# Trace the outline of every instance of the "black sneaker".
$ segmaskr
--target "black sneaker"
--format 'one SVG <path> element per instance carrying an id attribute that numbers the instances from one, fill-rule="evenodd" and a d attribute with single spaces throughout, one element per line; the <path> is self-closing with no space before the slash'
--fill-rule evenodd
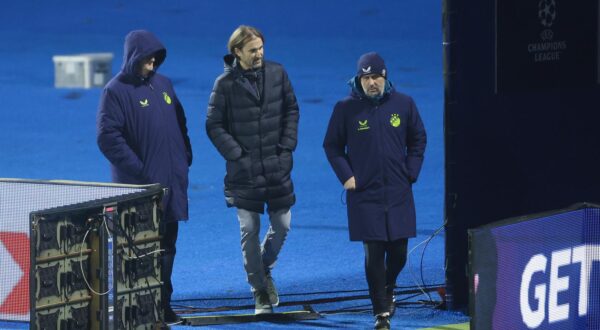
<path id="1" fill-rule="evenodd" d="M 265 314 L 272 313 L 273 311 L 273 307 L 270 301 L 269 296 L 266 290 L 258 290 L 254 292 L 255 306 L 255 314 Z"/>
<path id="2" fill-rule="evenodd" d="M 164 322 L 168 324 L 177 324 L 182 322 L 182 318 L 173 311 L 171 307 L 169 307 L 164 309 Z"/>
<path id="3" fill-rule="evenodd" d="M 277 307 L 279 304 L 279 297 L 272 277 L 270 273 L 266 273 L 266 279 L 267 285 L 266 290 L 268 294 L 270 303 L 273 307 Z"/>
<path id="4" fill-rule="evenodd" d="M 390 326 L 389 313 L 381 313 L 376 316 L 376 319 L 374 329 L 377 330 L 389 330 Z"/>

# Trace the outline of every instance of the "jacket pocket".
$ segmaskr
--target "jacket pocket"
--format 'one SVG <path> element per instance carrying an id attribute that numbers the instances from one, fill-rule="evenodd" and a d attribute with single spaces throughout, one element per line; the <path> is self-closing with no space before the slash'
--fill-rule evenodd
<path id="1" fill-rule="evenodd" d="M 236 160 L 232 161 L 227 161 L 226 163 L 227 181 L 232 184 L 239 185 L 248 185 L 252 183 L 252 165 L 251 158 L 249 154 L 245 154 Z"/>
<path id="2" fill-rule="evenodd" d="M 410 185 L 409 174 L 408 169 L 405 162 L 401 160 L 397 159 L 392 162 L 389 167 L 389 172 L 388 170 L 390 183 L 397 185 Z"/>
<path id="3" fill-rule="evenodd" d="M 293 167 L 293 157 L 291 152 L 287 150 L 283 150 L 278 156 L 279 162 L 280 171 L 284 174 L 289 174 L 291 171 Z"/>
<path id="4" fill-rule="evenodd" d="M 349 190 L 352 192 L 360 192 L 365 190 L 365 183 L 361 180 L 360 180 L 355 176 L 354 175 L 355 181 L 355 189 L 353 190 Z"/>

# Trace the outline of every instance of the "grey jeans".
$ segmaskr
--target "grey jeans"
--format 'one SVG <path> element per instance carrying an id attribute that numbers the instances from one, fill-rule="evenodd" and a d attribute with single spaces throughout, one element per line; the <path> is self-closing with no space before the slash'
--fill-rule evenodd
<path id="1" fill-rule="evenodd" d="M 264 290 L 266 287 L 266 272 L 270 272 L 274 265 L 285 240 L 290 229 L 291 217 L 291 209 L 284 209 L 269 213 L 270 225 L 261 245 L 259 238 L 260 228 L 260 215 L 259 213 L 237 208 L 237 214 L 240 225 L 241 239 L 241 248 L 244 262 L 244 266 L 247 273 L 247 279 L 253 290 Z"/>

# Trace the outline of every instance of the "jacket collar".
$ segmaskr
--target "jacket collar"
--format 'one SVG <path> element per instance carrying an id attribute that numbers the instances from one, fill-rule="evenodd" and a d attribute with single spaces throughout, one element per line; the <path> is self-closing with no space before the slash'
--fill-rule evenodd
<path id="1" fill-rule="evenodd" d="M 384 103 L 389 97 L 389 96 L 394 89 L 393 85 L 391 81 L 387 79 L 385 81 L 384 91 L 382 95 L 378 97 L 370 97 L 365 94 L 360 83 L 358 76 L 354 76 L 347 82 L 351 89 L 350 95 L 354 98 L 360 99 L 364 99 L 370 101 L 371 103 L 378 104 Z"/>
<path id="2" fill-rule="evenodd" d="M 235 57 L 230 54 L 224 55 L 224 72 L 233 74 L 234 81 L 242 86 L 246 90 L 253 100 L 257 103 L 261 101 L 250 82 L 244 75 L 244 71 L 238 63 Z M 269 74 L 268 66 L 267 66 L 265 61 L 261 69 L 264 73 L 263 80 L 264 87 L 263 88 L 263 94 L 264 96 L 269 88 L 271 79 L 271 74 Z"/>

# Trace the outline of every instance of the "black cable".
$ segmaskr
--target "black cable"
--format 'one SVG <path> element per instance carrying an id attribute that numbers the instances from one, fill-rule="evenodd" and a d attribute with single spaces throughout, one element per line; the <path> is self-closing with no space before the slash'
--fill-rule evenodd
<path id="1" fill-rule="evenodd" d="M 423 271 L 423 264 L 425 252 L 428 245 L 442 230 L 445 227 L 446 223 L 445 221 L 439 228 L 435 230 L 433 234 L 428 238 L 422 251 L 420 263 L 420 268 L 421 282 L 423 285 L 423 287 L 426 287 Z M 433 299 L 429 293 L 429 291 L 425 291 L 429 299 L 429 302 L 435 306 L 436 308 L 440 306 L 444 302 L 441 302 L 437 304 L 433 301 Z"/>
<path id="2" fill-rule="evenodd" d="M 425 244 L 425 245 L 423 248 L 421 256 L 420 267 L 421 282 L 424 286 L 425 284 L 425 283 L 423 271 L 423 263 L 425 251 L 431 239 L 429 239 Z M 428 291 L 426 291 L 426 295 L 428 296 L 430 302 L 433 302 L 433 300 L 431 296 Z"/>
<path id="3" fill-rule="evenodd" d="M 140 252 L 139 248 L 135 244 L 133 238 L 129 235 L 121 225 L 120 221 L 116 221 L 112 220 L 113 227 L 117 229 L 122 235 L 126 240 L 130 249 L 134 254 L 137 259 L 141 259 Z M 156 299 L 151 299 L 155 311 L 160 317 L 160 310 L 156 303 Z M 147 278 L 145 280 L 146 288 L 151 295 L 152 293 L 152 289 Z M 152 278 L 153 278 L 159 283 L 163 282 L 154 274 L 152 274 Z M 115 240 L 113 240 L 113 249 L 118 248 L 118 242 Z M 169 327 L 167 323 L 159 318 L 159 321 L 162 322 L 161 325 Z M 104 221 L 107 221 L 107 215 L 103 212 Z M 112 256 L 109 257 L 114 257 L 114 252 Z M 160 249 L 160 242 L 159 244 L 159 251 Z M 114 264 L 113 267 L 117 267 Z M 161 290 L 162 293 L 162 287 Z"/>
<path id="4" fill-rule="evenodd" d="M 345 290 L 323 291 L 305 292 L 291 293 L 279 294 L 279 296 L 287 297 L 288 296 L 301 296 L 312 295 L 329 294 L 350 293 L 365 292 L 369 289 L 354 289 L 352 290 Z M 249 295 L 244 297 L 234 297 L 212 298 L 191 298 L 185 299 L 171 300 L 174 302 L 181 302 L 204 301 L 234 300 L 240 300 L 253 299 Z M 435 289 L 439 288 L 443 286 L 443 284 L 430 284 L 432 285 L 418 286 L 396 286 L 395 289 L 402 289 L 396 293 L 400 294 L 407 293 L 412 293 L 413 290 L 418 291 L 419 288 L 428 289 Z"/>
<path id="5" fill-rule="evenodd" d="M 355 295 L 336 297 L 316 298 L 316 299 L 282 302 L 278 305 L 282 307 L 289 306 L 323 304 L 347 301 L 367 299 L 370 298 L 368 294 L 364 294 L 360 295 Z M 224 306 L 201 308 L 199 308 L 192 306 L 179 305 L 180 307 L 185 308 L 187 313 L 201 313 L 220 312 L 229 311 L 250 309 L 254 308 L 254 305 Z M 398 300 L 397 303 L 422 295 L 421 287 L 408 290 L 404 290 L 395 292 L 395 295 L 406 294 L 411 295 Z M 352 292 L 362 291 L 363 292 L 369 290 L 352 290 Z M 252 299 L 249 297 L 247 298 L 239 298 L 242 299 Z M 198 300 L 206 301 L 206 299 L 200 299 Z M 191 301 L 189 300 L 178 300 L 181 301 Z M 431 287 L 432 290 L 438 288 Z"/>
<path id="6" fill-rule="evenodd" d="M 363 305 L 357 305 L 330 310 L 322 311 L 317 312 L 324 315 L 329 314 L 352 313 L 361 313 L 368 312 L 372 311 L 371 303 Z M 411 299 L 417 297 L 421 295 L 421 292 L 405 298 L 396 301 L 396 306 L 420 305 L 423 305 L 418 302 L 408 302 L 405 300 Z"/>

